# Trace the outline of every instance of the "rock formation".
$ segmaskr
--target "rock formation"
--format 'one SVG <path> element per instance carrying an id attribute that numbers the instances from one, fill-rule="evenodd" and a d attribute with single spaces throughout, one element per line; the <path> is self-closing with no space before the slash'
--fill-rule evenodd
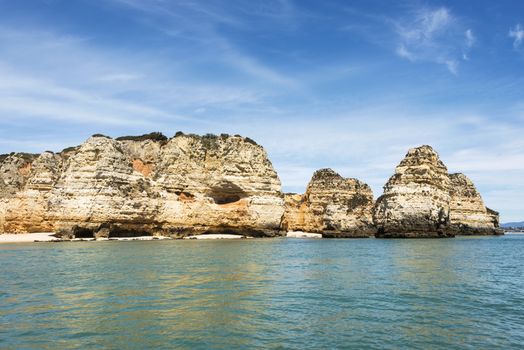
<path id="1" fill-rule="evenodd" d="M 0 232 L 32 232 L 57 230 L 61 235 L 71 237 L 165 234 L 180 236 L 196 233 L 241 231 L 256 235 L 277 235 L 284 209 L 280 181 L 263 148 L 250 139 L 239 136 L 201 136 L 178 134 L 170 140 L 158 134 L 115 139 L 100 135 L 93 136 L 80 146 L 66 150 L 59 154 L 46 152 L 39 156 L 10 155 L 2 161 L 0 169 Z"/>
<path id="2" fill-rule="evenodd" d="M 346 179 L 330 169 L 322 169 L 315 172 L 304 195 L 292 194 L 285 194 L 285 211 L 282 223 L 282 229 L 292 231 L 301 231 L 317 233 L 322 233 L 324 237 L 371 237 L 375 232 L 372 219 L 373 197 L 371 188 L 357 179 Z"/>
<path id="3" fill-rule="evenodd" d="M 458 235 L 494 235 L 503 234 L 502 230 L 498 228 L 499 224 L 498 213 L 486 207 L 485 206 L 481 197 L 471 180 L 463 174 L 460 173 L 450 174 L 451 185 L 450 190 L 451 197 L 450 206 L 450 222 L 452 231 Z"/>
<path id="4" fill-rule="evenodd" d="M 51 152 L 44 152 L 40 156 L 24 154 L 13 154 L 5 160 L 0 168 L 0 176 L 4 182 L 5 191 L 0 194 L 0 232 L 48 232 L 54 230 L 54 223 L 49 219 L 48 202 L 51 191 L 56 183 L 59 173 L 62 161 L 61 157 Z M 2 182 L 0 179 L 0 187 Z"/>
<path id="5" fill-rule="evenodd" d="M 384 194 L 377 199 L 374 211 L 374 220 L 378 230 L 376 237 L 450 237 L 456 234 L 498 234 L 498 213 L 485 208 L 481 198 L 470 180 L 461 174 L 449 175 L 446 168 L 435 151 L 429 146 L 426 145 L 409 150 L 406 156 L 397 167 L 395 173 L 388 181 L 384 187 Z"/>
<path id="6" fill-rule="evenodd" d="M 498 213 L 485 207 L 481 197 L 470 180 L 463 174 L 449 174 L 435 151 L 429 145 L 411 149 L 384 187 L 384 193 L 373 206 L 373 195 L 369 186 L 355 179 L 345 179 L 329 168 L 316 171 L 303 195 L 282 195 L 280 181 L 263 148 L 250 139 L 236 135 L 206 136 L 187 135 L 180 133 L 169 139 L 158 132 L 145 135 L 113 139 L 103 135 L 95 135 L 79 146 L 68 148 L 59 153 L 45 152 L 41 154 L 15 153 L 0 156 L 0 233 L 14 233 L 56 231 L 62 237 L 100 237 L 167 234 L 176 237 L 202 233 L 239 233 L 260 236 L 280 235 L 282 230 L 322 233 L 324 237 L 367 237 L 376 233 L 376 237 L 447 237 L 459 234 L 503 234 L 498 227 Z"/>

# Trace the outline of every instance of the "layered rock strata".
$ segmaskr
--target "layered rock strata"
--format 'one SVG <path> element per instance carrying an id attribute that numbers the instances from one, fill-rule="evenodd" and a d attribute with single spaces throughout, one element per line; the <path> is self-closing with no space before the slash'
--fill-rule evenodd
<path id="1" fill-rule="evenodd" d="M 251 140 L 240 136 L 214 135 L 200 136 L 179 134 L 170 139 L 155 134 L 151 137 L 133 137 L 114 139 L 100 135 L 93 136 L 81 145 L 58 154 L 47 152 L 39 156 L 24 157 L 11 155 L 3 160 L 0 169 L 0 232 L 33 232 L 54 230 L 67 237 L 78 237 L 163 234 L 182 236 L 207 232 L 228 232 L 240 231 L 262 236 L 279 234 L 280 223 L 284 208 L 280 181 L 263 148 Z"/>
<path id="2" fill-rule="evenodd" d="M 373 195 L 371 188 L 366 184 L 356 179 L 344 178 L 330 169 L 322 169 L 315 172 L 303 195 L 285 194 L 285 211 L 282 222 L 282 229 L 289 231 L 302 231 L 316 233 L 322 233 L 323 237 L 371 237 L 375 232 L 372 219 Z"/>
<path id="3" fill-rule="evenodd" d="M 280 230 L 322 233 L 324 237 L 366 237 L 374 234 L 378 237 L 448 237 L 459 234 L 503 234 L 498 227 L 498 213 L 486 207 L 472 182 L 463 174 L 449 174 L 436 152 L 428 145 L 409 150 L 384 188 L 384 193 L 373 206 L 373 195 L 370 187 L 356 179 L 345 179 L 329 168 L 315 172 L 304 194 L 282 195 L 280 181 L 263 148 L 250 139 L 239 136 L 187 135 L 180 133 L 169 139 L 158 132 L 146 135 L 114 139 L 101 135 L 95 135 L 79 146 L 66 149 L 59 153 L 45 152 L 39 155 L 23 153 L 0 154 L 0 232 L 14 233 L 55 231 L 63 237 L 105 237 L 143 235 L 170 235 L 176 237 L 205 233 L 240 233 L 255 236 L 281 235 Z"/>
<path id="4" fill-rule="evenodd" d="M 500 235 L 504 232 L 499 228 L 499 213 L 486 207 L 479 193 L 476 189 L 472 181 L 466 176 L 460 173 L 450 174 L 451 185 L 450 190 L 451 197 L 450 204 L 450 223 L 452 232 L 458 235 Z"/>
<path id="5" fill-rule="evenodd" d="M 430 146 L 425 145 L 417 148 L 410 149 L 405 157 L 397 167 L 394 174 L 388 181 L 384 187 L 384 194 L 377 199 L 374 211 L 374 222 L 378 229 L 377 237 L 393 238 L 398 237 L 451 237 L 457 234 L 499 234 L 498 225 L 498 213 L 490 210 L 485 207 L 480 196 L 474 187 L 471 181 L 461 174 L 449 175 L 447 169 L 440 159 L 438 155 Z"/>

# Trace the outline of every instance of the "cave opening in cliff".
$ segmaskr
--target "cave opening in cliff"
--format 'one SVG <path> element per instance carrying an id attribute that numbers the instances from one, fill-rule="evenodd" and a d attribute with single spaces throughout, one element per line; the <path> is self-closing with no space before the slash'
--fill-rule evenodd
<path id="1" fill-rule="evenodd" d="M 121 227 L 116 226 L 118 227 L 113 227 L 112 226 L 109 232 L 108 238 L 112 238 L 133 237 L 148 236 L 152 236 L 151 232 L 141 229 L 137 228 Z"/>
<path id="2" fill-rule="evenodd" d="M 233 203 L 240 201 L 243 198 L 247 197 L 247 193 L 244 192 L 242 188 L 232 182 L 223 180 L 213 186 L 208 194 L 213 200 L 216 204 L 221 205 Z"/>
<path id="3" fill-rule="evenodd" d="M 215 203 L 220 205 L 225 204 L 233 203 L 238 201 L 242 198 L 240 196 L 236 195 L 225 195 L 227 196 L 223 196 L 213 197 Z"/>
<path id="4" fill-rule="evenodd" d="M 74 230 L 74 237 L 77 238 L 93 238 L 94 236 L 94 232 L 92 229 L 80 227 L 75 227 Z"/>

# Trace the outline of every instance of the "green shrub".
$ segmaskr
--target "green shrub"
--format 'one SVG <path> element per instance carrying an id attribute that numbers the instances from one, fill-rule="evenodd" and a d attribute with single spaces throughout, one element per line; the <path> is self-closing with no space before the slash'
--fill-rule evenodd
<path id="1" fill-rule="evenodd" d="M 99 137 L 111 139 L 112 138 L 108 136 L 103 134 L 95 134 L 90 137 Z"/>
<path id="2" fill-rule="evenodd" d="M 132 141 L 143 141 L 147 140 L 158 141 L 165 141 L 168 139 L 165 135 L 160 132 L 152 132 L 150 133 L 137 136 L 124 136 L 116 138 L 116 140 L 121 141 L 129 140 Z"/>

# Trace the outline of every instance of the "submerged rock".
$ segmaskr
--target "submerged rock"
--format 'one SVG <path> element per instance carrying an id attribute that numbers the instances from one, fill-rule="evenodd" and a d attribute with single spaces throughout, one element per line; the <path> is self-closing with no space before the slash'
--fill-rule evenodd
<path id="1" fill-rule="evenodd" d="M 372 219 L 373 197 L 371 188 L 366 184 L 356 179 L 351 179 L 344 178 L 330 169 L 322 169 L 315 172 L 304 195 L 290 194 L 285 194 L 285 211 L 282 223 L 283 230 L 290 231 L 300 231 L 316 233 L 322 233 L 324 237 L 371 237 L 375 232 Z"/>
<path id="2" fill-rule="evenodd" d="M 278 235 L 284 207 L 280 181 L 263 148 L 249 139 L 240 136 L 186 135 L 181 133 L 170 139 L 151 134 L 140 137 L 126 137 L 116 140 L 103 135 L 95 135 L 78 147 L 68 148 L 59 154 L 47 153 L 30 159 L 12 156 L 3 159 L 0 169 L 0 232 L 35 232 L 45 230 L 57 230 L 62 237 L 107 237 L 123 235 L 157 235 L 167 233 L 177 237 L 210 231 L 251 231 L 258 235 Z"/>

